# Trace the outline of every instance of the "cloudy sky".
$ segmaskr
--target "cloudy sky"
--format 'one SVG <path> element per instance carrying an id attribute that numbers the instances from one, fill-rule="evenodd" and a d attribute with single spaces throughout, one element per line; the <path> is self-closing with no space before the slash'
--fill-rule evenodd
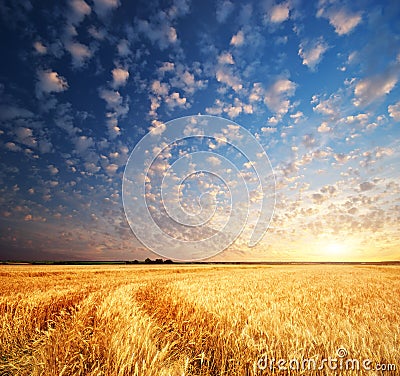
<path id="1" fill-rule="evenodd" d="M 2 259 L 82 259 L 103 260 L 156 258 L 133 235 L 125 217 L 122 201 L 122 177 L 127 160 L 135 145 L 150 130 L 164 131 L 166 122 L 179 117 L 199 114 L 219 116 L 235 122 L 251 132 L 268 153 L 276 177 L 276 207 L 268 232 L 257 246 L 249 248 L 244 234 L 215 260 L 311 260 L 344 260 L 355 261 L 400 259 L 400 3 L 395 0 L 310 1 L 302 0 L 275 1 L 185 0 L 162 1 L 84 0 L 46 1 L 0 0 L 0 180 L 0 255 Z"/>

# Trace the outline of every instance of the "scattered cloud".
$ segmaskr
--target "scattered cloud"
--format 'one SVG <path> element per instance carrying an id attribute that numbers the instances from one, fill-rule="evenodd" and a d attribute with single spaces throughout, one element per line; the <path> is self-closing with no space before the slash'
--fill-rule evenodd
<path id="1" fill-rule="evenodd" d="M 244 34 L 242 30 L 239 30 L 237 34 L 233 35 L 231 39 L 230 44 L 236 47 L 242 46 L 244 42 L 245 38 L 244 39 Z"/>
<path id="2" fill-rule="evenodd" d="M 374 76 L 367 77 L 356 82 L 354 89 L 355 98 L 354 101 L 355 106 L 363 106 L 368 105 L 390 93 L 397 83 L 399 78 L 400 69 L 400 65 L 395 65 L 397 66 L 391 67 L 382 73 Z"/>
<path id="3" fill-rule="evenodd" d="M 93 53 L 90 49 L 90 48 L 85 45 L 78 42 L 70 42 L 66 43 L 66 50 L 71 54 L 72 60 L 72 64 L 74 68 L 81 68 L 86 64 L 87 60 L 91 58 Z"/>
<path id="4" fill-rule="evenodd" d="M 322 122 L 318 128 L 317 129 L 319 133 L 326 133 L 331 131 L 331 127 L 329 127 L 328 122 Z"/>
<path id="5" fill-rule="evenodd" d="M 116 68 L 112 70 L 113 81 L 112 86 L 115 90 L 116 89 L 122 86 L 125 86 L 129 77 L 129 71 L 122 68 Z"/>
<path id="6" fill-rule="evenodd" d="M 267 15 L 268 19 L 268 21 L 274 24 L 278 24 L 283 22 L 290 18 L 289 17 L 291 7 L 289 2 L 284 2 L 282 3 L 273 5 L 269 10 Z"/>
<path id="7" fill-rule="evenodd" d="M 284 78 L 279 78 L 266 90 L 264 98 L 264 102 L 273 113 L 280 119 L 288 112 L 290 106 L 290 102 L 289 97 L 293 96 L 296 88 L 296 84 L 288 79 Z"/>
<path id="8" fill-rule="evenodd" d="M 34 48 L 37 53 L 43 55 L 47 53 L 47 48 L 43 43 L 39 41 L 35 41 L 33 45 Z"/>
<path id="9" fill-rule="evenodd" d="M 224 1 L 218 1 L 217 5 L 216 14 L 217 22 L 222 23 L 226 22 L 228 18 L 233 11 L 234 9 L 234 5 L 231 1 L 227 0 L 222 0 Z"/>
<path id="10" fill-rule="evenodd" d="M 300 44 L 299 53 L 298 51 L 299 56 L 303 59 L 302 63 L 312 70 L 316 70 L 315 69 L 322 59 L 323 55 L 327 51 L 328 47 L 327 43 L 326 43 L 322 37 L 312 41 L 304 41 Z"/>
<path id="11" fill-rule="evenodd" d="M 388 106 L 388 110 L 389 116 L 395 120 L 396 121 L 400 121 L 400 101 L 395 104 L 391 105 Z"/>
<path id="12" fill-rule="evenodd" d="M 370 190 L 374 188 L 375 186 L 376 185 L 370 182 L 366 181 L 367 182 L 364 182 L 360 184 L 359 183 L 359 188 L 361 192 L 369 191 Z"/>
<path id="13" fill-rule="evenodd" d="M 362 20 L 362 12 L 353 13 L 343 7 L 339 8 L 335 6 L 330 6 L 326 8 L 323 6 L 318 9 L 317 17 L 323 17 L 328 19 L 330 24 L 335 28 L 335 32 L 339 35 L 344 35 L 350 33 Z M 320 3 L 325 4 L 325 0 Z"/>
<path id="14" fill-rule="evenodd" d="M 36 84 L 36 94 L 38 98 L 42 97 L 44 93 L 61 92 L 67 90 L 69 86 L 65 78 L 61 76 L 56 72 L 49 70 L 40 70 L 37 74 L 38 80 Z"/>
<path id="15" fill-rule="evenodd" d="M 71 11 L 68 17 L 70 23 L 75 25 L 79 24 L 83 20 L 85 16 L 90 15 L 91 11 L 91 9 L 89 5 L 83 0 L 72 0 L 70 3 L 70 7 Z"/>
<path id="16" fill-rule="evenodd" d="M 120 5 L 120 1 L 118 0 L 93 0 L 94 4 L 94 10 L 100 17 L 104 17 L 108 15 L 111 11 L 119 7 Z"/>

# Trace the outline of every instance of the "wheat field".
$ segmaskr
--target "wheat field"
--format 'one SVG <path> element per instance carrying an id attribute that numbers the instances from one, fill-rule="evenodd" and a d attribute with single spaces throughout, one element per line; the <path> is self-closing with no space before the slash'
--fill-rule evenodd
<path id="1" fill-rule="evenodd" d="M 147 375 L 151 376 L 220 375 L 399 375 L 400 365 L 400 267 L 391 266 L 288 265 L 276 266 L 162 265 L 108 266 L 39 266 L 5 265 L 0 267 L 1 284 L 0 291 L 0 375 Z M 352 359 L 369 361 L 368 368 L 350 369 L 345 362 Z M 323 359 L 331 359 L 329 366 Z M 385 371 L 375 369 L 385 367 Z"/>

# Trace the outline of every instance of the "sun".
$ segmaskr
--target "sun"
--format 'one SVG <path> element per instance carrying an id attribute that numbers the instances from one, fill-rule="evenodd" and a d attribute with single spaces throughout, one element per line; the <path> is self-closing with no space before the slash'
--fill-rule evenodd
<path id="1" fill-rule="evenodd" d="M 331 243 L 326 246 L 326 253 L 331 256 L 339 256 L 344 254 L 346 250 L 347 246 L 341 243 Z"/>

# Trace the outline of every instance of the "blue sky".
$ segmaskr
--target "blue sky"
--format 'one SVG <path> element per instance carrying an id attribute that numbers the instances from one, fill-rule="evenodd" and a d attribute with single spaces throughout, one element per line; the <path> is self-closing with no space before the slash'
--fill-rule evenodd
<path id="1" fill-rule="evenodd" d="M 2 259 L 140 259 L 157 257 L 135 239 L 126 220 L 122 203 L 122 177 L 127 160 L 135 145 L 149 130 L 163 127 L 166 122 L 179 117 L 199 114 L 220 116 L 239 124 L 251 132 L 266 150 L 275 173 L 277 202 L 270 228 L 257 247 L 249 248 L 242 236 L 230 247 L 217 256 L 215 260 L 338 260 L 355 261 L 400 259 L 399 203 L 400 53 L 400 4 L 396 1 L 220 1 L 149 1 L 93 0 L 41 1 L 40 6 L 28 0 L 2 1 L 0 5 L 1 60 L 0 65 L 0 255 Z"/>

